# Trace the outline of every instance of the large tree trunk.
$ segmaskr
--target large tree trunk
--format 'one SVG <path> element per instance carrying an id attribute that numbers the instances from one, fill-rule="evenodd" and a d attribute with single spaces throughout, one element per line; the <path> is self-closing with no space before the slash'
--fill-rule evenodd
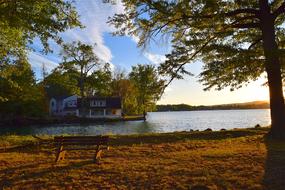
<path id="1" fill-rule="evenodd" d="M 270 135 L 275 138 L 285 138 L 285 109 L 283 92 L 282 85 L 281 68 L 280 61 L 278 53 L 278 48 L 277 44 L 275 40 L 275 35 L 274 18 L 270 12 L 270 8 L 267 0 L 259 0 L 260 6 L 260 11 L 261 15 L 260 16 L 261 24 L 260 29 L 261 27 L 263 42 L 264 54 L 266 59 L 265 63 L 266 73 L 267 71 L 269 89 L 270 101 L 271 124 L 271 128 Z"/>

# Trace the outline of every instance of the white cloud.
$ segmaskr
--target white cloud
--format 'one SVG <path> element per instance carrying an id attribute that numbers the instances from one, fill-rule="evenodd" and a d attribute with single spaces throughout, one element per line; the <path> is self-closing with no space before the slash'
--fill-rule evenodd
<path id="1" fill-rule="evenodd" d="M 42 67 L 42 64 L 45 64 L 46 69 L 49 71 L 50 71 L 59 65 L 55 62 L 49 59 L 38 53 L 34 52 L 30 52 L 28 56 L 30 63 L 32 66 L 33 67 L 38 69 Z"/>
<path id="2" fill-rule="evenodd" d="M 163 63 L 166 59 L 165 55 L 156 54 L 147 52 L 145 52 L 143 53 L 146 58 L 154 64 L 158 64 Z"/>
<path id="3" fill-rule="evenodd" d="M 122 1 L 117 1 L 115 5 L 113 5 L 110 3 L 104 3 L 101 1 L 88 0 L 80 1 L 75 4 L 80 17 L 82 24 L 87 27 L 83 29 L 74 29 L 66 32 L 61 36 L 69 42 L 79 40 L 85 43 L 92 44 L 92 45 L 96 44 L 94 51 L 99 58 L 106 62 L 112 63 L 111 62 L 113 56 L 110 49 L 105 45 L 104 40 L 104 33 L 109 32 L 115 31 L 113 27 L 106 23 L 108 21 L 108 17 L 112 16 L 116 13 L 121 13 L 125 10 L 121 2 Z"/>

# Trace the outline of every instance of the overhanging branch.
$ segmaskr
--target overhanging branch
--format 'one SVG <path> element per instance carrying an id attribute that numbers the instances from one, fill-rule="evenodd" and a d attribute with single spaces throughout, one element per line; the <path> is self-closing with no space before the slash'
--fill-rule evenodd
<path id="1" fill-rule="evenodd" d="M 218 36 L 213 36 L 209 38 L 198 50 L 193 53 L 191 57 L 185 61 L 176 69 L 175 74 L 177 74 L 182 68 L 182 67 L 190 61 L 194 59 L 198 53 L 199 53 L 213 40 Z M 165 90 L 175 78 L 176 77 L 171 77 L 171 78 L 168 82 L 164 87 L 161 94 L 163 94 Z"/>
<path id="2" fill-rule="evenodd" d="M 260 24 L 258 23 L 244 23 L 242 24 L 233 24 L 232 27 L 235 28 L 239 28 L 243 29 L 248 28 L 259 28 L 260 26 Z"/>
<path id="3" fill-rule="evenodd" d="M 273 18 L 275 19 L 281 14 L 285 12 L 285 2 L 283 2 L 281 6 L 273 12 Z"/>

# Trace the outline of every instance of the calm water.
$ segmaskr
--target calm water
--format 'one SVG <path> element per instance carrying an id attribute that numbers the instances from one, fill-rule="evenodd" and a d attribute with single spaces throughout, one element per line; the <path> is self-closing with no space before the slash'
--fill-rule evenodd
<path id="1" fill-rule="evenodd" d="M 262 126 L 266 126 L 270 124 L 270 114 L 268 109 L 260 109 L 258 110 L 225 110 L 203 111 L 192 111 L 170 112 L 158 112 L 148 113 L 147 122 L 139 121 L 120 122 L 82 125 L 60 125 L 36 126 L 11 128 L 0 128 L 0 134 L 7 134 L 30 135 L 30 134 L 41 135 L 47 134 L 48 135 L 73 134 L 84 135 L 114 134 L 132 134 L 153 133 L 170 132 L 177 131 L 202 130 L 209 128 L 214 130 L 240 128 L 254 127 L 257 123 Z"/>

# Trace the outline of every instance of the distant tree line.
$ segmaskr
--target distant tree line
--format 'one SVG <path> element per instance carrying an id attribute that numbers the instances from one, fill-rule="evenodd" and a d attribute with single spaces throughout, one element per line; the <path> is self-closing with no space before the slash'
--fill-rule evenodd
<path id="1" fill-rule="evenodd" d="M 186 111 L 205 110 L 225 110 L 244 109 L 269 109 L 269 103 L 265 101 L 258 101 L 256 102 L 241 103 L 229 104 L 218 105 L 204 106 L 205 105 L 194 106 L 186 104 L 174 104 L 160 105 L 156 105 L 156 111 L 160 112 L 169 111 Z"/>

